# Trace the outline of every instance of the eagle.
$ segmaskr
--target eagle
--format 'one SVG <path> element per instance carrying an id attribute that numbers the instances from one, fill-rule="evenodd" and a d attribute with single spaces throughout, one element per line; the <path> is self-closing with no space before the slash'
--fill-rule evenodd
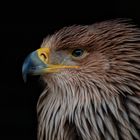
<path id="1" fill-rule="evenodd" d="M 102 21 L 87 25 L 70 25 L 60 29 L 53 34 L 46 37 L 38 50 L 34 51 L 28 55 L 23 64 L 22 69 L 23 78 L 26 82 L 28 74 L 35 75 L 40 75 L 40 76 L 44 83 L 44 89 L 38 100 L 37 106 L 38 126 L 38 140 L 140 140 L 140 29 L 135 25 L 126 20 L 115 19 L 111 20 Z"/>

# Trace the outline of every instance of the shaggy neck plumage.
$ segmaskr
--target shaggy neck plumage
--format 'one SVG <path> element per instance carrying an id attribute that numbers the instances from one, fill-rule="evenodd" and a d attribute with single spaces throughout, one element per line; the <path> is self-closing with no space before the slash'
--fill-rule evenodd
<path id="1" fill-rule="evenodd" d="M 49 83 L 51 84 L 51 88 L 45 90 L 41 96 L 38 102 L 38 118 L 39 122 L 38 131 L 38 140 L 75 140 L 79 139 L 86 140 L 101 140 L 102 138 L 107 139 L 113 139 L 117 140 L 121 139 L 126 140 L 133 140 L 133 138 L 139 139 L 139 132 L 137 131 L 140 125 L 140 110 L 139 112 L 140 104 L 140 97 L 137 95 L 133 96 L 129 95 L 125 96 L 121 95 L 114 96 L 110 98 L 102 97 L 104 91 L 100 90 L 96 87 L 92 88 L 88 87 L 88 90 L 89 91 L 85 91 L 86 88 L 82 87 L 78 88 L 78 87 L 74 89 L 71 83 L 67 83 L 64 81 L 59 83 L 59 87 L 55 84 Z M 99 93 L 102 100 L 100 102 L 97 94 Z M 136 123 L 137 129 L 132 123 Z M 89 94 L 90 95 L 94 96 L 89 98 Z"/>

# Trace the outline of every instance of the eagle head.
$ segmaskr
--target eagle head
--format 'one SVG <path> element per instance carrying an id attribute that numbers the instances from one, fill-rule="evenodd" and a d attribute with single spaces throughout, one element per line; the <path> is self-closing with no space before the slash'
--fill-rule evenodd
<path id="1" fill-rule="evenodd" d="M 92 24 L 94 25 L 75 25 L 63 28 L 52 35 L 47 37 L 42 43 L 41 48 L 29 54 L 24 63 L 22 71 L 25 81 L 28 73 L 35 75 L 40 75 L 46 86 L 44 91 L 40 96 L 37 107 L 38 115 L 38 140 L 63 140 L 61 139 L 69 140 L 74 140 L 78 139 L 87 140 L 116 139 L 130 140 L 134 138 L 139 138 L 140 114 L 140 30 L 135 27 L 123 21 L 113 20 Z"/>

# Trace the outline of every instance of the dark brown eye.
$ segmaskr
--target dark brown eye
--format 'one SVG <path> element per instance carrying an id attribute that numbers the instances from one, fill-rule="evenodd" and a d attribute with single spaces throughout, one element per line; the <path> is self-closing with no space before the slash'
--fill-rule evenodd
<path id="1" fill-rule="evenodd" d="M 79 57 L 83 55 L 84 54 L 84 50 L 82 49 L 75 49 L 74 51 L 73 49 L 72 56 L 77 57 Z"/>

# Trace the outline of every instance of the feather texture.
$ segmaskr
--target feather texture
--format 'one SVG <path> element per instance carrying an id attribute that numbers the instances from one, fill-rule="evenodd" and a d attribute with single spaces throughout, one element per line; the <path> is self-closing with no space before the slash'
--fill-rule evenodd
<path id="1" fill-rule="evenodd" d="M 73 62 L 80 65 L 79 70 L 64 70 L 59 73 L 44 75 L 42 77 L 47 87 L 39 98 L 37 107 L 38 117 L 38 140 L 140 140 L 140 30 L 132 25 L 127 24 L 123 21 L 113 20 L 115 21 L 107 21 L 87 26 L 72 26 L 64 28 L 45 40 L 42 46 L 43 47 L 49 46 L 52 50 L 59 52 L 75 48 L 83 47 L 90 53 L 84 60 Z"/>

